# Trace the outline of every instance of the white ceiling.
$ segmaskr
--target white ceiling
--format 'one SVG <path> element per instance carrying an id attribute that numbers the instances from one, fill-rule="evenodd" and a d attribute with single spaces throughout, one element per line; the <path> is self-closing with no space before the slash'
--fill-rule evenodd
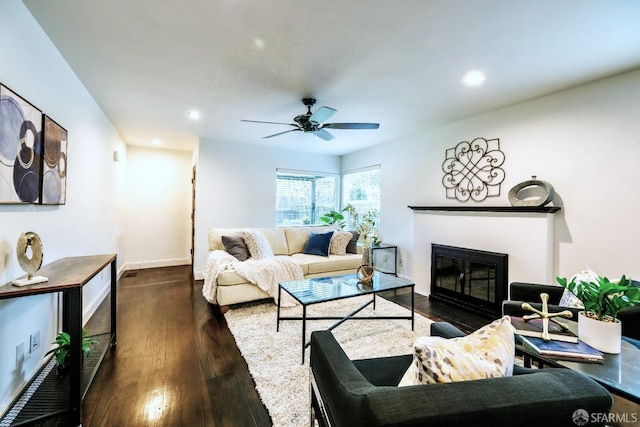
<path id="1" fill-rule="evenodd" d="M 128 144 L 147 145 L 157 137 L 166 148 L 191 149 L 200 137 L 218 142 L 252 144 L 340 155 L 419 134 L 433 127 L 640 67 L 640 0 L 369 0 L 160 0 L 22 0 Z M 286 130 L 286 126 L 240 122 L 246 119 L 292 123 L 293 117 L 306 111 L 299 99 L 310 95 L 318 99 L 316 106 L 326 105 L 339 110 L 329 122 L 380 122 L 380 130 L 331 130 L 336 139 L 328 142 L 309 134 L 294 132 L 268 140 L 261 137 Z M 471 69 L 482 70 L 488 77 L 483 87 L 470 88 L 461 84 L 461 77 Z M 188 110 L 198 109 L 203 117 L 196 123 L 187 118 Z"/>

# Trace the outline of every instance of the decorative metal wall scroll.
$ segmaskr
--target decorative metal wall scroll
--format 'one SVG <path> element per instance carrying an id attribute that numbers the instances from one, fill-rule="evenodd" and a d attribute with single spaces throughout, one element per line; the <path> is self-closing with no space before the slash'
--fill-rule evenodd
<path id="1" fill-rule="evenodd" d="M 476 138 L 470 143 L 466 141 L 460 142 L 453 148 L 447 149 L 445 153 L 445 160 L 442 167 L 445 174 L 442 181 L 446 191 L 446 197 L 464 202 L 469 200 L 482 201 L 489 197 L 495 197 L 500 195 L 500 184 L 505 180 L 505 171 L 500 167 L 505 162 L 505 154 L 500 150 L 499 139 L 492 139 Z"/>
<path id="2" fill-rule="evenodd" d="M 0 83 L 0 203 L 16 204 L 21 203 L 64 204 L 66 200 L 67 140 L 67 131 L 30 103 L 5 86 Z"/>
<path id="3" fill-rule="evenodd" d="M 531 179 L 518 184 L 509 190 L 508 197 L 512 206 L 517 206 L 540 207 L 544 206 L 553 200 L 555 192 L 553 187 L 549 182 L 538 180 L 536 176 L 532 176 Z"/>

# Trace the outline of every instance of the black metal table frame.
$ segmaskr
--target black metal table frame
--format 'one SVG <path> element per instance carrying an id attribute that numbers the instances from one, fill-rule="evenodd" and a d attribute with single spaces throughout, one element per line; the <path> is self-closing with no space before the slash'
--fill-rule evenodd
<path id="1" fill-rule="evenodd" d="M 281 320 L 302 320 L 302 360 L 301 364 L 304 364 L 306 348 L 310 346 L 310 341 L 305 341 L 307 320 L 339 320 L 325 330 L 330 331 L 346 321 L 350 319 L 355 320 L 387 320 L 398 319 L 411 320 L 411 329 L 413 332 L 415 323 L 414 298 L 414 292 L 415 284 L 411 283 L 391 289 L 372 290 L 368 292 L 360 294 L 349 295 L 337 298 L 316 301 L 306 304 L 300 301 L 292 294 L 288 292 L 286 288 L 284 290 L 301 304 L 303 312 L 301 317 L 283 317 L 280 315 L 281 309 L 282 284 L 279 284 L 278 293 L 277 316 L 277 322 L 276 331 L 279 332 L 279 324 Z M 356 317 L 354 316 L 372 303 L 375 311 L 375 301 L 377 293 L 393 290 L 401 289 L 407 287 L 411 288 L 411 316 L 376 316 Z M 309 305 L 361 296 L 372 295 L 372 299 L 351 312 L 344 316 L 314 316 L 308 317 L 306 314 Z"/>

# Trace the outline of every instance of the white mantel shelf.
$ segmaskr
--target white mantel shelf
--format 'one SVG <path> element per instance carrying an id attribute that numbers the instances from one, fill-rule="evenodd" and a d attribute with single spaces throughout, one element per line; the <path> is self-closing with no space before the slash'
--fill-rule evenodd
<path id="1" fill-rule="evenodd" d="M 407 206 L 414 211 L 438 211 L 461 212 L 498 212 L 521 213 L 555 213 L 557 212 L 562 208 L 553 206 L 549 207 L 525 207 L 503 206 Z"/>

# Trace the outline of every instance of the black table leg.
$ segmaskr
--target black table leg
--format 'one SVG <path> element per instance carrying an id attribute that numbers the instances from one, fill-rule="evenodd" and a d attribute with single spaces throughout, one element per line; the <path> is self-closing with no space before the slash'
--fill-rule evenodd
<path id="1" fill-rule="evenodd" d="M 276 331 L 279 332 L 280 313 L 281 303 L 281 291 L 282 287 L 279 285 L 278 289 L 278 293 L 277 312 L 277 326 Z"/>
<path id="2" fill-rule="evenodd" d="M 303 305 L 302 326 L 302 344 L 301 342 L 302 349 L 302 364 L 304 364 L 306 345 L 305 339 L 306 331 L 306 305 Z"/>
<path id="3" fill-rule="evenodd" d="M 82 395 L 81 391 L 82 367 L 82 287 L 75 287 L 67 290 L 63 292 L 63 330 L 69 334 L 70 338 L 69 361 L 69 379 L 70 383 L 69 390 L 70 424 L 74 426 L 81 425 Z"/>
<path id="4" fill-rule="evenodd" d="M 414 286 L 412 286 L 410 287 L 411 291 L 411 329 L 413 332 L 414 328 L 415 319 L 414 315 L 415 311 L 414 310 Z"/>

